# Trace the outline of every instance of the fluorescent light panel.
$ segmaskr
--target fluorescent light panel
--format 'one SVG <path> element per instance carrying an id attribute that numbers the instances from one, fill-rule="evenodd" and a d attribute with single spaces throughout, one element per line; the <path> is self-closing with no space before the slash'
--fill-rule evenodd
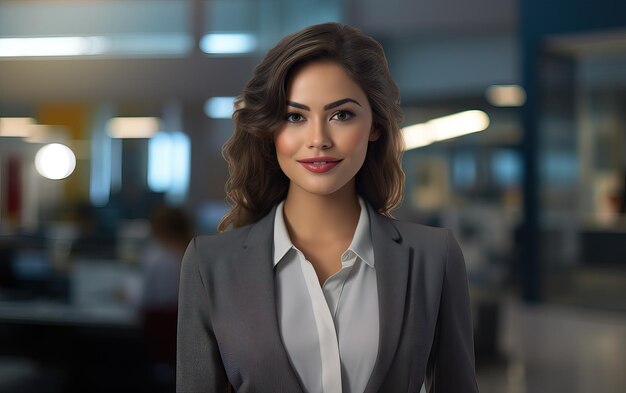
<path id="1" fill-rule="evenodd" d="M 35 124 L 35 120 L 33 118 L 23 117 L 7 117 L 3 118 L 0 118 L 0 137 L 28 137 L 30 134 L 31 126 Z"/>
<path id="2" fill-rule="evenodd" d="M 203 36 L 200 41 L 200 48 L 204 53 L 211 54 L 240 54 L 253 52 L 257 47 L 257 40 L 255 35 L 251 33 L 211 33 Z"/>
<path id="3" fill-rule="evenodd" d="M 518 85 L 494 85 L 487 88 L 486 93 L 486 97 L 489 103 L 495 106 L 502 107 L 513 107 L 522 106 L 526 100 L 526 94 L 524 89 Z"/>
<path id="4" fill-rule="evenodd" d="M 429 145 L 436 142 L 453 138 L 485 130 L 489 125 L 490 120 L 488 116 L 485 112 L 477 110 L 470 110 L 434 119 L 427 122 L 406 127 L 402 130 L 405 142 L 405 150 L 408 150 Z"/>
<path id="5" fill-rule="evenodd" d="M 168 33 L 166 34 L 120 35 L 112 36 L 68 37 L 28 37 L 0 38 L 0 57 L 44 57 L 67 56 L 87 56 L 102 55 L 121 56 L 144 55 L 184 55 L 190 52 L 193 46 L 193 41 L 187 33 Z"/>
<path id="6" fill-rule="evenodd" d="M 15 137 L 22 138 L 25 142 L 34 143 L 48 143 L 65 141 L 69 139 L 66 127 L 57 125 L 52 125 L 36 124 L 35 119 L 27 117 L 9 117 L 5 118 L 0 118 L 0 137 Z"/>
<path id="7" fill-rule="evenodd" d="M 106 43 L 103 37 L 30 37 L 26 38 L 0 38 L 0 57 L 28 57 L 51 56 L 68 56 L 91 55 L 102 53 Z"/>
<path id="8" fill-rule="evenodd" d="M 160 127 L 160 119 L 153 117 L 118 117 L 110 119 L 107 123 L 108 134 L 113 138 L 120 138 L 124 139 L 131 138 L 149 138 L 156 134 Z"/>
<path id="9" fill-rule="evenodd" d="M 32 143 L 44 143 L 63 142 L 69 139 L 68 134 L 66 127 L 61 126 L 53 125 L 31 124 L 28 129 L 28 135 L 24 139 L 25 142 Z"/>

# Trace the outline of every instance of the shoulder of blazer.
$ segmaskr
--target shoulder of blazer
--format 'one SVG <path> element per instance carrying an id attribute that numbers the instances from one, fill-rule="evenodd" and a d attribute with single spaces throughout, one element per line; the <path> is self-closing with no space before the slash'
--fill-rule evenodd
<path id="1" fill-rule="evenodd" d="M 449 230 L 445 228 L 424 225 L 416 223 L 401 221 L 396 221 L 396 224 L 403 235 L 407 237 L 409 241 L 417 241 L 421 243 L 425 242 L 428 243 L 445 241 L 448 235 Z"/>
<path id="2" fill-rule="evenodd" d="M 398 234 L 398 242 L 414 247 L 418 246 L 420 247 L 427 246 L 432 247 L 438 245 L 445 248 L 450 231 L 445 228 L 430 226 L 417 223 L 399 220 L 376 213 L 376 221 L 383 222 L 394 227 Z"/>
<path id="3" fill-rule="evenodd" d="M 214 235 L 208 235 L 198 236 L 194 238 L 196 255 L 200 257 L 199 265 L 205 265 L 209 263 L 214 266 L 224 260 L 231 261 L 228 257 L 246 248 L 249 244 L 253 244 L 270 241 L 273 230 L 273 225 L 276 207 L 276 204 L 266 215 L 254 223 Z"/>
<path id="4" fill-rule="evenodd" d="M 249 225 L 213 235 L 201 235 L 194 238 L 196 250 L 196 254 L 204 259 L 209 258 L 213 259 L 221 256 L 228 255 L 240 249 L 244 243 L 253 224 Z"/>
<path id="5" fill-rule="evenodd" d="M 448 229 L 429 226 L 421 224 L 393 219 L 374 211 L 371 205 L 368 205 L 370 216 L 372 238 L 375 250 L 383 244 L 389 239 L 408 250 L 409 260 L 414 261 L 416 260 L 425 261 L 427 265 L 434 268 L 439 271 L 443 271 L 447 263 L 451 241 L 453 237 Z"/>
<path id="6" fill-rule="evenodd" d="M 213 235 L 207 235 L 197 236 L 192 240 L 195 244 L 194 253 L 199 266 L 206 268 L 214 268 L 222 261 L 230 260 L 230 256 L 239 251 L 244 243 L 251 229 L 252 225 L 246 225 L 246 226 Z"/>

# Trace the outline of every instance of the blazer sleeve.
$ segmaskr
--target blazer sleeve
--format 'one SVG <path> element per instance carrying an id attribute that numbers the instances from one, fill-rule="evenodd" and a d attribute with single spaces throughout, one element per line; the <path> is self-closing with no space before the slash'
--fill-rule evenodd
<path id="1" fill-rule="evenodd" d="M 198 255 L 195 238 L 193 239 L 186 250 L 182 263 L 179 290 L 177 344 L 176 391 L 180 393 L 185 392 L 227 392 L 227 380 L 212 326 L 209 309 L 208 292 L 199 270 Z"/>
<path id="2" fill-rule="evenodd" d="M 460 248 L 451 231 L 447 230 L 447 257 L 435 336 L 428 362 L 425 380 L 427 391 L 431 393 L 459 393 L 478 392 L 475 374 L 475 365 L 473 335 L 473 327 L 470 306 L 468 284 L 464 259 Z"/>

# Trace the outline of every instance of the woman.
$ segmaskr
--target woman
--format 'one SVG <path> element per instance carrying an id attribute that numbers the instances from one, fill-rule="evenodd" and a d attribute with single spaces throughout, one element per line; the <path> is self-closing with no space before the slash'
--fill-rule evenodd
<path id="1" fill-rule="evenodd" d="M 284 38 L 261 61 L 236 104 L 235 132 L 223 150 L 231 171 L 227 189 L 232 208 L 219 224 L 221 234 L 192 240 L 183 259 L 179 301 L 177 391 L 223 392 L 231 387 L 240 392 L 419 392 L 424 378 L 430 392 L 476 392 L 470 307 L 464 261 L 456 241 L 450 231 L 392 220 L 389 212 L 399 204 L 403 192 L 401 117 L 398 89 L 391 78 L 381 45 L 354 28 L 333 22 L 309 27 Z"/>

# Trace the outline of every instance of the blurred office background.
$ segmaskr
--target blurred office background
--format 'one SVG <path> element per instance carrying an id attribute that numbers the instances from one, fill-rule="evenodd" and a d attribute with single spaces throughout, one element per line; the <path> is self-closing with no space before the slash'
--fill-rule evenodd
<path id="1" fill-rule="evenodd" d="M 180 247 L 193 234 L 212 234 L 225 211 L 224 184 L 229 173 L 219 150 L 232 132 L 232 102 L 265 52 L 283 36 L 311 24 L 337 20 L 357 26 L 383 43 L 393 76 L 401 89 L 408 149 L 405 154 L 406 194 L 397 218 L 452 228 L 460 242 L 466 258 L 473 308 L 478 380 L 482 392 L 624 392 L 626 351 L 626 3 L 614 1 L 462 0 L 415 1 L 405 0 L 178 0 L 18 1 L 0 0 L 0 392 L 173 391 L 176 282 Z"/>

